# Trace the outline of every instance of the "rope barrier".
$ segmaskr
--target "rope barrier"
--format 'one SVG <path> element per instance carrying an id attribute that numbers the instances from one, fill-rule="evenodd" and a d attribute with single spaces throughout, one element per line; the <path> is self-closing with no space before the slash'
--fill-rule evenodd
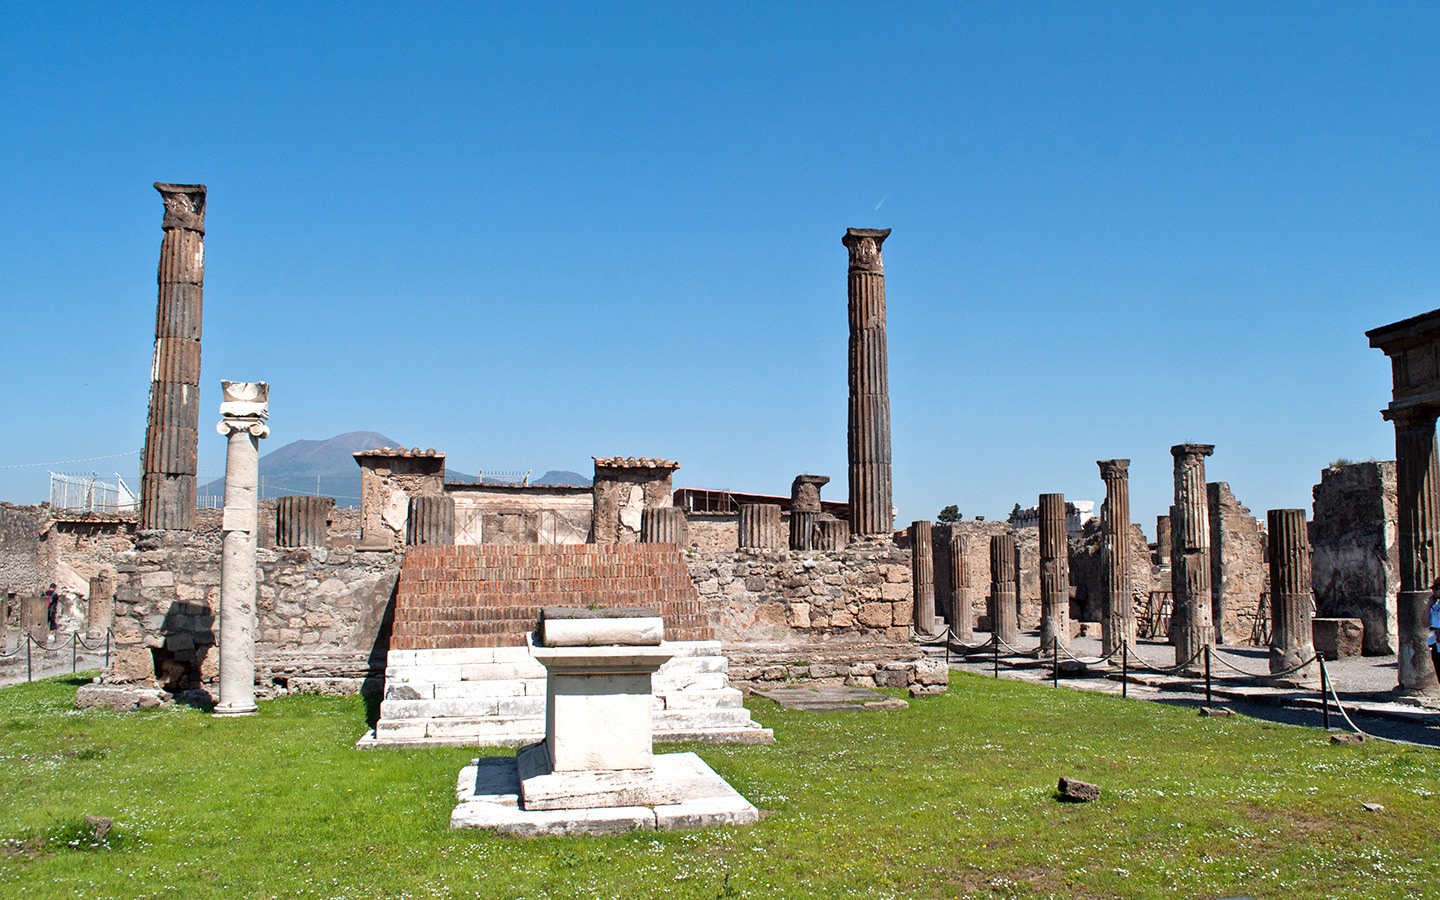
<path id="1" fill-rule="evenodd" d="M 1212 647 L 1212 658 L 1234 671 L 1242 675 L 1259 680 L 1277 678 L 1296 673 L 1311 665 L 1320 658 L 1317 654 L 1290 668 L 1276 672 L 1253 673 L 1232 664 L 1222 657 L 1216 649 Z"/>

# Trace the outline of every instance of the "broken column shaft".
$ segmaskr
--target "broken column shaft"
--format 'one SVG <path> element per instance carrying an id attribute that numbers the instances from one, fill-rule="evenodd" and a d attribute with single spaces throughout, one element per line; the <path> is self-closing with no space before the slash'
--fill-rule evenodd
<path id="1" fill-rule="evenodd" d="M 684 510 L 674 506 L 643 509 L 642 513 L 640 543 L 665 543 L 674 544 L 683 548 L 688 546 L 687 523 Z"/>
<path id="2" fill-rule="evenodd" d="M 990 604 L 991 630 L 1000 640 L 1013 646 L 1018 639 L 1018 618 L 1015 559 L 1016 555 L 1016 543 L 1013 534 L 992 535 L 990 545 L 990 559 L 991 577 Z"/>
<path id="3" fill-rule="evenodd" d="M 973 638 L 974 620 L 970 597 L 970 568 L 968 562 L 969 536 L 960 532 L 957 527 L 952 527 L 949 562 L 950 568 L 950 581 L 952 589 L 951 612 L 951 628 L 957 640 L 965 642 Z"/>
<path id="4" fill-rule="evenodd" d="M 919 520 L 912 523 L 909 530 L 912 555 L 912 579 L 915 629 L 918 634 L 929 635 L 943 628 L 943 622 L 938 621 L 935 612 L 935 592 L 932 525 L 929 521 Z"/>
<path id="5" fill-rule="evenodd" d="M 1292 670 L 1314 657 L 1312 625 L 1312 583 L 1309 545 L 1304 509 L 1278 509 L 1267 512 L 1270 558 L 1269 563 L 1272 631 L 1269 652 L 1269 666 L 1272 673 Z"/>
<path id="6" fill-rule="evenodd" d="M 1130 509 L 1128 489 L 1128 458 L 1097 461 L 1106 490 L 1101 525 L 1101 562 L 1106 592 L 1102 609 L 1102 655 L 1110 655 L 1123 645 L 1133 645 L 1135 638 L 1132 583 L 1130 569 Z"/>
<path id="7" fill-rule="evenodd" d="M 214 715 L 244 715 L 256 712 L 255 696 L 256 594 L 256 554 L 258 538 L 258 440 L 268 436 L 268 385 L 264 383 L 221 382 L 224 399 L 220 409 L 223 418 L 216 429 L 228 439 L 225 476 L 225 503 L 223 511 L 219 630 L 219 697 Z"/>
<path id="8" fill-rule="evenodd" d="M 848 287 L 849 315 L 849 400 L 848 421 L 849 509 L 852 535 L 860 536 L 888 535 L 893 527 L 890 417 L 886 331 L 886 308 L 881 245 L 890 233 L 889 229 L 850 229 L 841 240 L 849 252 Z"/>
<path id="9" fill-rule="evenodd" d="M 1175 504 L 1172 508 L 1173 545 L 1172 554 L 1173 609 L 1170 632 L 1171 642 L 1176 647 L 1176 664 L 1181 665 L 1197 657 L 1205 646 L 1213 642 L 1208 494 L 1205 478 L 1204 458 L 1213 453 L 1213 445 L 1183 444 L 1173 446 Z"/>
<path id="10" fill-rule="evenodd" d="M 138 529 L 188 530 L 192 527 L 196 498 L 199 395 L 206 186 L 158 183 L 154 185 L 164 198 L 165 212 L 158 275 L 158 295 L 152 375 L 142 468 Z"/>
<path id="11" fill-rule="evenodd" d="M 1068 649 L 1070 645 L 1069 606 L 1068 539 L 1066 525 L 1066 506 L 1064 495 L 1059 493 L 1048 493 L 1039 495 L 1039 559 L 1042 614 L 1040 633 L 1041 647 L 1046 653 L 1057 647 Z"/>
<path id="12" fill-rule="evenodd" d="M 738 535 L 738 547 L 742 549 L 778 549 L 784 545 L 781 535 L 781 510 L 779 504 L 741 504 L 739 510 Z"/>
<path id="13" fill-rule="evenodd" d="M 796 477 L 792 483 L 792 495 L 790 511 L 790 530 L 789 545 L 792 550 L 815 550 L 816 528 L 822 512 L 820 493 L 821 489 L 830 479 L 826 476 L 806 475 L 802 474 Z"/>

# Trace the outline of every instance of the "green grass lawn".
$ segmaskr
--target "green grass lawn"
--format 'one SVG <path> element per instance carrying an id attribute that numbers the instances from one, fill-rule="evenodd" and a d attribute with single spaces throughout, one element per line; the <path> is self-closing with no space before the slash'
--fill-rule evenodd
<path id="1" fill-rule="evenodd" d="M 778 736 L 774 746 L 688 746 L 768 814 L 756 827 L 598 837 L 521 839 L 447 829 L 456 775 L 476 751 L 446 748 L 360 752 L 351 747 L 366 725 L 366 707 L 360 699 L 289 698 L 261 704 L 259 716 L 220 720 L 187 708 L 127 714 L 73 710 L 74 679 L 0 689 L 0 897 L 735 897 L 958 896 L 1203 897 L 1434 896 L 1440 892 L 1440 752 L 1381 744 L 1331 746 L 1322 732 L 1241 719 L 1200 718 L 1193 710 L 957 674 L 948 693 L 886 713 L 796 713 L 752 699 L 753 715 Z M 1052 795 L 1061 774 L 1097 782 L 1105 791 L 1095 804 L 1060 804 Z M 107 846 L 92 846 L 81 823 L 87 813 L 116 819 Z"/>

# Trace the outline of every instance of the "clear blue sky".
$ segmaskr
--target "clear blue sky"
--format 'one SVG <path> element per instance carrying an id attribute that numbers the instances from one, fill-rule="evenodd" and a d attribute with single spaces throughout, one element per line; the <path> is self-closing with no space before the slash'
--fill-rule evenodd
<path id="1" fill-rule="evenodd" d="M 995 518 L 1049 490 L 1099 501 L 1098 458 L 1131 457 L 1133 517 L 1151 534 L 1172 493 L 1170 444 L 1214 442 L 1208 478 L 1228 481 L 1252 511 L 1306 505 L 1321 468 L 1336 458 L 1393 457 L 1393 432 L 1377 413 L 1388 399 L 1389 368 L 1362 331 L 1440 306 L 1440 4 L 757 4 L 389 5 L 7 4 L 0 8 L 0 298 L 7 352 L 0 498 L 33 503 L 47 488 L 42 463 L 139 451 L 148 391 L 162 207 L 152 180 L 209 184 L 200 467 L 221 474 L 224 442 L 214 431 L 221 378 L 271 381 L 273 447 L 365 428 L 447 451 L 455 469 L 590 469 L 590 455 L 658 455 L 680 460 L 679 485 L 784 493 L 797 472 L 829 473 L 836 499 L 846 484 L 846 226 L 894 228 L 886 248 L 897 524 L 948 505 Z M 136 472 L 136 456 L 60 467 Z"/>

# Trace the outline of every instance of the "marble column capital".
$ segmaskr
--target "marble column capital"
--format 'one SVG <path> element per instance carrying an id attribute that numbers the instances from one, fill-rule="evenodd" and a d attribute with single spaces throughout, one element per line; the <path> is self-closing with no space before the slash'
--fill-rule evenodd
<path id="1" fill-rule="evenodd" d="M 1128 467 L 1130 463 L 1130 459 L 1097 460 L 1102 480 L 1108 481 L 1114 479 L 1128 478 Z"/>
<path id="2" fill-rule="evenodd" d="M 178 229 L 189 230 L 203 235 L 205 231 L 204 225 L 206 197 L 207 189 L 205 185 L 193 184 L 178 184 L 155 182 L 154 187 L 162 196 L 166 210 L 162 225 L 163 230 Z"/>
<path id="3" fill-rule="evenodd" d="M 1214 445 L 1186 443 L 1172 446 L 1171 451 L 1176 460 L 1198 461 L 1213 454 L 1214 450 Z"/>
<path id="4" fill-rule="evenodd" d="M 883 264 L 881 254 L 881 244 L 891 234 L 891 229 L 868 229 L 848 228 L 841 242 L 849 251 L 849 270 L 854 271 L 883 273 Z"/>
<path id="5" fill-rule="evenodd" d="M 268 437 L 270 432 L 268 424 L 263 420 L 256 418 L 242 418 L 226 417 L 217 424 L 217 430 L 219 434 L 226 437 L 243 432 L 247 432 L 254 437 L 263 439 Z"/>

